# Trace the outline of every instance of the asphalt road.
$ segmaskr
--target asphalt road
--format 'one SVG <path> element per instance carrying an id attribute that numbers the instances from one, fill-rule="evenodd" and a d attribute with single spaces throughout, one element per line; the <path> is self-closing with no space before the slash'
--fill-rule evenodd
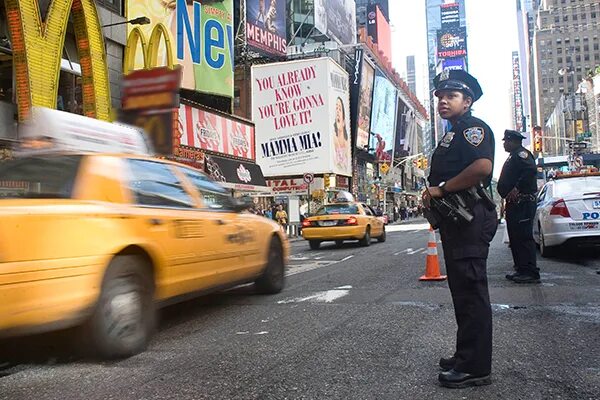
<path id="1" fill-rule="evenodd" d="M 147 352 L 126 360 L 108 363 L 76 358 L 59 335 L 12 343 L 12 364 L 0 368 L 0 399 L 429 399 L 600 399 L 600 258 L 592 253 L 566 252 L 562 259 L 539 260 L 543 281 L 542 285 L 520 286 L 504 280 L 512 265 L 509 249 L 502 242 L 502 226 L 492 246 L 488 267 L 494 314 L 494 342 L 493 385 L 454 391 L 437 386 L 437 360 L 452 353 L 456 328 L 447 282 L 418 282 L 424 271 L 428 232 L 423 221 L 389 227 L 388 241 L 364 248 L 350 242 L 339 248 L 325 243 L 319 251 L 310 251 L 305 241 L 294 241 L 286 288 L 279 296 L 258 296 L 247 286 L 164 309 L 158 333 Z"/>

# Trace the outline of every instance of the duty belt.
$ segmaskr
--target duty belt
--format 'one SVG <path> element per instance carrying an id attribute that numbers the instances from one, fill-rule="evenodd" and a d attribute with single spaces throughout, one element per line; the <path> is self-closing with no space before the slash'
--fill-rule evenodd
<path id="1" fill-rule="evenodd" d="M 519 193 L 517 197 L 516 201 L 511 201 L 508 203 L 513 203 L 515 204 L 527 201 L 535 201 L 536 199 L 536 195 L 534 194 L 529 194 Z"/>

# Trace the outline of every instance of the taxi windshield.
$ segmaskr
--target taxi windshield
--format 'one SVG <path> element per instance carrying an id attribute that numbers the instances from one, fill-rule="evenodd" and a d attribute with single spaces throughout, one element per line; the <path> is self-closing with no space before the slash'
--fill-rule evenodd
<path id="1" fill-rule="evenodd" d="M 321 207 L 316 213 L 316 215 L 325 215 L 346 214 L 359 214 L 358 206 L 354 204 L 331 204 L 327 205 Z"/>
<path id="2" fill-rule="evenodd" d="M 67 156 L 41 156 L 17 158 L 0 162 L 0 198 L 70 198 L 77 173 L 81 160 L 81 156 L 77 155 Z"/>

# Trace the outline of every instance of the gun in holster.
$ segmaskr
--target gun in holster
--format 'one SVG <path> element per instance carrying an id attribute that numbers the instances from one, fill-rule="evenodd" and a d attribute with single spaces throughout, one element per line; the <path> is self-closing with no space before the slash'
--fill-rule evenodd
<path id="1" fill-rule="evenodd" d="M 491 211 L 496 209 L 496 205 L 489 193 L 484 187 L 483 184 L 480 184 L 475 187 L 476 192 L 479 196 L 483 203 L 486 208 Z"/>
<path id="2" fill-rule="evenodd" d="M 433 197 L 430 201 L 430 208 L 425 210 L 424 215 L 432 227 L 435 229 L 445 220 L 457 225 L 462 225 L 471 223 L 474 217 L 471 210 L 480 196 L 474 197 L 472 193 L 464 191 L 459 193 L 451 193 L 439 199 Z"/>

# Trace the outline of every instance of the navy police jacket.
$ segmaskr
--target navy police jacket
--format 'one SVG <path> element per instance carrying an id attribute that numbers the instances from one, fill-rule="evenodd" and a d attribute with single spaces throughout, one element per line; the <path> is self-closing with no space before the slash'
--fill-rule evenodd
<path id="1" fill-rule="evenodd" d="M 498 182 L 497 189 L 502 198 L 505 198 L 512 189 L 516 187 L 519 192 L 525 194 L 535 194 L 537 191 L 537 169 L 533 154 L 523 147 L 521 147 L 511 152 L 504 165 Z"/>

